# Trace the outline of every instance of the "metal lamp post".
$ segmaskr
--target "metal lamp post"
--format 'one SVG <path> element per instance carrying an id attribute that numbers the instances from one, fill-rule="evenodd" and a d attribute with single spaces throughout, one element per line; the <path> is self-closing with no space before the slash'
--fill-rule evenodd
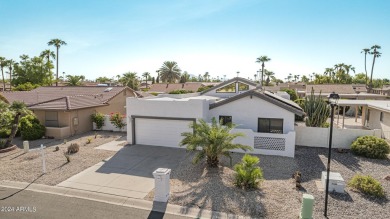
<path id="1" fill-rule="evenodd" d="M 339 95 L 334 92 L 332 92 L 328 97 L 328 101 L 331 107 L 331 120 L 330 124 L 329 143 L 328 155 L 327 170 L 326 182 L 325 199 L 325 205 L 324 216 L 327 217 L 327 213 L 328 197 L 329 182 L 330 168 L 331 157 L 332 137 L 333 132 L 334 112 L 334 108 L 337 104 L 339 99 L 340 99 Z"/>

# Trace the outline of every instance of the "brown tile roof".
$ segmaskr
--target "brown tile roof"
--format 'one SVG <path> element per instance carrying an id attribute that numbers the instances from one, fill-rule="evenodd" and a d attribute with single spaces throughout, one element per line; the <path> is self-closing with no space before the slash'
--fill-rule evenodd
<path id="1" fill-rule="evenodd" d="M 195 92 L 197 92 L 198 89 L 203 86 L 202 83 L 203 82 L 187 82 L 185 83 L 178 83 L 172 84 L 162 83 L 154 84 L 150 85 L 150 88 L 148 92 L 149 92 L 168 93 L 174 90 L 189 90 Z"/>
<path id="2" fill-rule="evenodd" d="M 321 93 L 325 94 L 334 92 L 338 94 L 356 94 L 356 93 L 351 84 L 322 84 L 318 85 L 307 85 L 306 88 L 306 93 L 309 94 L 311 93 L 312 88 L 313 88 L 315 93 Z"/>
<path id="3" fill-rule="evenodd" d="M 93 87 L 87 86 L 63 86 L 59 87 L 40 87 L 31 91 L 25 91 L 3 92 L 3 96 L 10 102 L 17 101 L 23 101 L 27 106 L 42 109 L 61 109 L 65 110 L 85 108 L 96 106 L 101 106 L 106 105 L 108 101 L 109 101 L 123 91 L 134 92 L 133 90 L 127 87 L 102 87 L 98 86 Z"/>

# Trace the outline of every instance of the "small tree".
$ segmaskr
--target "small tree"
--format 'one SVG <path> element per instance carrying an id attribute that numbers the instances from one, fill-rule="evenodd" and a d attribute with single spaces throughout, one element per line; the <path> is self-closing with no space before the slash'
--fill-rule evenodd
<path id="1" fill-rule="evenodd" d="M 4 146 L 4 148 L 11 147 L 12 145 L 13 140 L 17 132 L 21 115 L 24 115 L 32 112 L 28 110 L 26 106 L 23 102 L 14 101 L 10 106 L 11 113 L 12 112 L 13 112 L 14 118 L 12 124 L 11 132 Z"/>
<path id="2" fill-rule="evenodd" d="M 321 97 L 321 93 L 317 96 L 314 95 L 314 90 L 312 87 L 311 93 L 310 95 L 305 97 L 305 98 L 300 104 L 306 115 L 307 116 L 305 120 L 306 126 L 313 127 L 323 127 L 325 124 L 330 115 L 330 109 L 328 105 L 325 100 Z"/>
<path id="3" fill-rule="evenodd" d="M 93 121 L 96 125 L 96 128 L 101 130 L 104 125 L 105 118 L 104 114 L 97 112 L 91 115 L 91 117 L 92 123 Z"/>
<path id="4" fill-rule="evenodd" d="M 258 166 L 259 162 L 259 158 L 258 157 L 245 154 L 242 159 L 242 161 L 234 166 L 235 172 L 236 170 L 235 182 L 234 184 L 238 187 L 242 188 L 247 189 L 257 188 L 258 184 L 262 181 L 263 177 L 262 169 Z"/>
<path id="5" fill-rule="evenodd" d="M 120 129 L 121 131 L 122 129 L 122 128 L 126 126 L 126 124 L 123 120 L 125 119 L 125 115 L 121 115 L 120 113 L 111 113 L 110 116 L 110 120 L 111 122 L 115 127 Z"/>
<path id="6" fill-rule="evenodd" d="M 181 134 L 185 138 L 180 142 L 180 146 L 186 146 L 188 151 L 195 152 L 197 153 L 193 160 L 193 163 L 196 164 L 201 160 L 205 158 L 208 166 L 211 167 L 217 167 L 219 163 L 220 156 L 225 156 L 229 158 L 231 164 L 232 160 L 230 153 L 230 150 L 237 149 L 248 150 L 252 150 L 252 147 L 240 144 L 235 144 L 231 142 L 236 138 L 245 135 L 242 133 L 231 133 L 231 130 L 237 125 L 230 123 L 225 126 L 220 122 L 219 122 L 213 117 L 211 126 L 205 121 L 200 118 L 199 123 L 194 123 L 189 126 L 195 130 L 192 132 L 185 132 Z"/>

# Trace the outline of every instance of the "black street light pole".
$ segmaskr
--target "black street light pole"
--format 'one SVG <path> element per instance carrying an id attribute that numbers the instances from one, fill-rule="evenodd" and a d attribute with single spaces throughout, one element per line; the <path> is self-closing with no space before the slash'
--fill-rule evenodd
<path id="1" fill-rule="evenodd" d="M 329 182 L 330 168 L 331 156 L 332 140 L 334 117 L 334 108 L 337 104 L 338 98 L 339 100 L 339 95 L 334 92 L 330 94 L 328 98 L 331 108 L 331 120 L 330 124 L 329 143 L 328 154 L 327 171 L 326 182 L 325 199 L 325 203 L 324 216 L 327 217 L 328 198 L 329 188 Z"/>

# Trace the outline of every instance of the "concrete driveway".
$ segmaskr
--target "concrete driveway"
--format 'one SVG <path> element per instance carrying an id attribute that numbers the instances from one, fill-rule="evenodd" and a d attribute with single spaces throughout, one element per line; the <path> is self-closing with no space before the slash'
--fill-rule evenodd
<path id="1" fill-rule="evenodd" d="M 126 146 L 121 149 L 112 157 L 87 169 L 57 185 L 57 186 L 77 189 L 121 196 L 142 199 L 154 188 L 154 180 L 152 172 L 158 168 L 167 168 L 174 169 L 184 158 L 186 153 L 185 149 L 140 145 L 135 145 L 133 146 Z"/>

